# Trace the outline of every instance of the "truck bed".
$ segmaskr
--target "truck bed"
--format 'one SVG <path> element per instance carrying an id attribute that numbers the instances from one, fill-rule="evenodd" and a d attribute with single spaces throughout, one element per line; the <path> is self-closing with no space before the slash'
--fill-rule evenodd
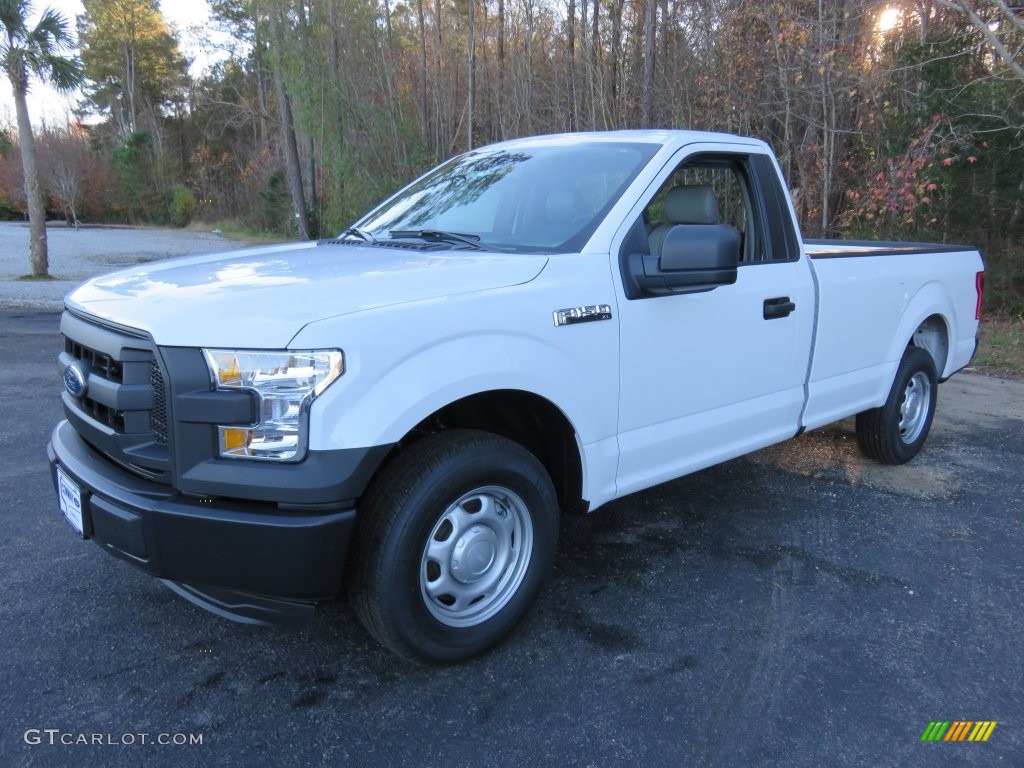
<path id="1" fill-rule="evenodd" d="M 973 252 L 977 249 L 968 246 L 949 244 L 922 243 L 893 241 L 824 239 L 804 240 L 805 252 L 813 259 L 819 259 L 919 254 L 965 252 Z"/>

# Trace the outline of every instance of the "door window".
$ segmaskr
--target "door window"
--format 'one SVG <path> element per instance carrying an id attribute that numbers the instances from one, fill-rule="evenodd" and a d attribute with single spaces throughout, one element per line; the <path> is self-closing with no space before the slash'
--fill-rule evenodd
<path id="1" fill-rule="evenodd" d="M 663 240 L 665 230 L 676 224 L 691 223 L 723 224 L 734 228 L 741 236 L 741 264 L 768 260 L 760 217 L 755 214 L 755 199 L 746 168 L 746 159 L 742 157 L 700 155 L 687 160 L 676 169 L 654 195 L 643 211 L 644 229 L 648 236 L 648 246 Z M 714 222 L 707 218 L 708 211 L 702 202 L 691 215 L 686 205 L 673 204 L 673 200 L 702 200 L 711 195 L 717 210 Z M 686 221 L 691 216 L 701 220 Z"/>

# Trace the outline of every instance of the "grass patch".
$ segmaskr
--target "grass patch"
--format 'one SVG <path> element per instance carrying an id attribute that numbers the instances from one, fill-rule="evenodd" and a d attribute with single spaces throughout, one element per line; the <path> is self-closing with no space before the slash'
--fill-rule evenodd
<path id="1" fill-rule="evenodd" d="M 281 243 L 296 240 L 276 233 L 270 233 L 252 228 L 239 222 L 231 220 L 222 220 L 213 223 L 193 222 L 188 225 L 187 230 L 194 232 L 214 232 L 228 239 L 254 245 L 260 245 Z"/>
<path id="2" fill-rule="evenodd" d="M 982 320 L 979 341 L 979 347 L 972 366 L 982 373 L 997 376 L 1016 378 L 1024 378 L 1024 315 L 1013 317 L 1006 315 L 1002 316 L 987 317 Z"/>

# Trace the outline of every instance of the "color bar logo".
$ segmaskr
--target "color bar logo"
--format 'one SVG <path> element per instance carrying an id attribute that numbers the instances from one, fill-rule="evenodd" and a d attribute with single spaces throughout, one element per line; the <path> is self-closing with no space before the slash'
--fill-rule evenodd
<path id="1" fill-rule="evenodd" d="M 998 721 L 931 721 L 920 738 L 922 742 L 935 742 L 942 741 L 959 742 L 966 741 L 977 742 L 988 741 Z"/>

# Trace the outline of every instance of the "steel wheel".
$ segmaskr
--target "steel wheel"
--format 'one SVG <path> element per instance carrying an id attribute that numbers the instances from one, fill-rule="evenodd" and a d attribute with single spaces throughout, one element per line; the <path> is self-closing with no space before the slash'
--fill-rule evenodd
<path id="1" fill-rule="evenodd" d="M 533 546 L 533 527 L 531 517 L 524 501 L 511 490 L 497 486 L 485 486 L 463 495 L 445 511 L 432 530 L 422 555 L 420 569 L 420 590 L 428 610 L 439 621 L 451 627 L 468 627 L 484 622 L 500 611 L 516 593 L 528 567 Z"/>
<path id="2" fill-rule="evenodd" d="M 347 587 L 358 617 L 375 638 L 406 659 L 439 663 L 462 661 L 487 650 L 508 635 L 531 608 L 553 563 L 559 531 L 559 511 L 556 491 L 544 465 L 526 448 L 504 437 L 478 430 L 454 429 L 423 437 L 405 448 L 378 474 L 360 503 Z"/>
<path id="3" fill-rule="evenodd" d="M 909 444 L 917 440 L 925 426 L 929 421 L 932 389 L 930 379 L 922 372 L 918 372 L 911 378 L 906 387 L 900 409 L 899 433 L 902 441 Z"/>
<path id="4" fill-rule="evenodd" d="M 937 399 L 937 373 L 934 361 L 926 350 L 911 346 L 904 353 L 885 404 L 857 414 L 856 427 L 858 442 L 862 450 L 868 457 L 887 464 L 901 464 L 911 459 L 920 451 L 930 430 Z"/>

